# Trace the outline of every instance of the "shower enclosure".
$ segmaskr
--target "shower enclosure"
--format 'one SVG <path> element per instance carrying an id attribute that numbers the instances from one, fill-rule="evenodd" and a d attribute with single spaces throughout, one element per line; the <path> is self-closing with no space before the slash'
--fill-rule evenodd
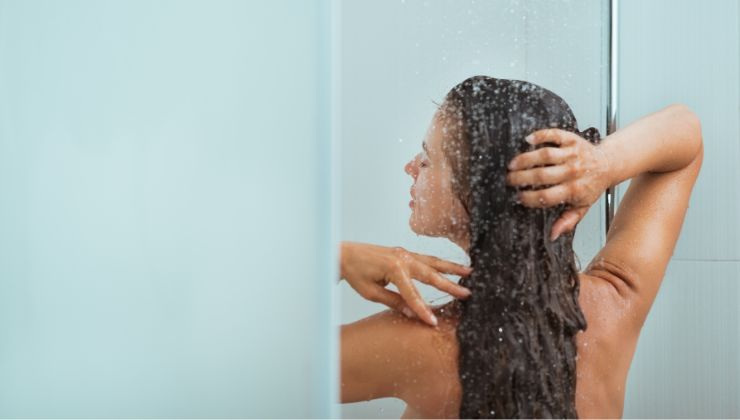
<path id="1" fill-rule="evenodd" d="M 702 119 L 705 150 L 704 166 L 696 186 L 680 239 L 658 295 L 642 331 L 629 374 L 624 409 L 624 417 L 740 417 L 740 328 L 738 307 L 740 270 L 740 190 L 738 113 L 738 2 L 718 1 L 699 8 L 697 1 L 581 0 L 426 1 L 422 0 L 351 1 L 341 1 L 339 37 L 340 97 L 339 113 L 341 156 L 341 238 L 404 248 L 466 263 L 465 254 L 449 240 L 416 236 L 409 228 L 408 190 L 413 181 L 402 168 L 420 149 L 421 142 L 436 107 L 448 89 L 469 76 L 478 74 L 531 81 L 560 94 L 572 107 L 580 128 L 597 127 L 602 135 L 677 101 L 689 105 Z M 604 243 L 606 229 L 621 196 L 628 186 L 628 181 L 603 196 L 579 224 L 574 247 L 583 269 Z M 398 399 L 382 399 L 341 406 L 342 418 L 374 417 L 399 418 L 406 405 Z M 341 322 L 349 323 L 386 308 L 360 297 L 344 283 L 341 289 Z M 436 304 L 450 299 L 443 293 L 417 282 L 426 301 Z"/>
<path id="2" fill-rule="evenodd" d="M 398 418 L 405 404 L 393 399 L 338 405 L 338 326 L 386 309 L 363 299 L 344 283 L 337 286 L 339 239 L 397 246 L 465 263 L 465 254 L 446 240 L 415 236 L 408 227 L 408 191 L 412 181 L 402 167 L 418 150 L 437 103 L 453 85 L 475 74 L 527 80 L 553 90 L 570 104 L 581 128 L 596 127 L 603 135 L 671 103 L 685 103 L 701 118 L 706 156 L 676 249 L 639 340 L 627 382 L 624 417 L 740 417 L 740 371 L 740 165 L 740 7 L 735 0 L 659 0 L 269 0 L 0 0 L 0 418 L 46 417 Z M 627 185 L 600 199 L 579 224 L 574 248 L 583 269 L 603 244 L 609 219 Z M 441 303 L 450 298 L 418 283 L 427 302 Z"/>

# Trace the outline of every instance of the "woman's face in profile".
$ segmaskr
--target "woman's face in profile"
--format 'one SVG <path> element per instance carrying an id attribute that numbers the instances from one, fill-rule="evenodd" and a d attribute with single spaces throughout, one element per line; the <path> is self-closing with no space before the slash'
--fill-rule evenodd
<path id="1" fill-rule="evenodd" d="M 411 188 L 411 192 L 413 200 L 410 204 L 412 211 L 409 222 L 412 231 L 420 235 L 439 237 L 446 237 L 459 244 L 459 238 L 467 236 L 468 219 L 463 206 L 453 192 L 451 186 L 452 168 L 443 153 L 442 143 L 445 139 L 445 131 L 440 121 L 440 110 L 435 115 L 424 139 L 421 152 L 405 165 L 405 172 L 412 176 L 414 182 Z"/>

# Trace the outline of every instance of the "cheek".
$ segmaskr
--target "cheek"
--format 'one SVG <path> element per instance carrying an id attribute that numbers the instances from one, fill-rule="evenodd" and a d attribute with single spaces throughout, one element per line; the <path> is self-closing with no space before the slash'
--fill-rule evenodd
<path id="1" fill-rule="evenodd" d="M 423 172 L 418 176 L 415 188 L 415 192 L 417 199 L 421 202 L 427 202 L 433 199 L 437 192 L 437 177 L 433 173 L 429 172 Z"/>
<path id="2" fill-rule="evenodd" d="M 416 197 L 419 202 L 427 207 L 432 206 L 437 206 L 442 205 L 446 194 L 446 190 L 444 186 L 444 174 L 443 174 L 430 171 L 423 173 L 418 177 L 415 189 Z"/>

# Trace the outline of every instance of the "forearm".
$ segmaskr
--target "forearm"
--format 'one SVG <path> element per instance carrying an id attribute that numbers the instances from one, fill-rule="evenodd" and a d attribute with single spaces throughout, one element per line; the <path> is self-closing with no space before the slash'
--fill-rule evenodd
<path id="1" fill-rule="evenodd" d="M 680 104 L 674 104 L 641 118 L 625 127 L 606 137 L 598 147 L 603 151 L 609 161 L 610 185 L 614 185 L 646 172 L 658 173 L 679 170 L 689 165 L 699 153 L 701 144 L 701 126 L 698 118 L 687 106 Z"/>

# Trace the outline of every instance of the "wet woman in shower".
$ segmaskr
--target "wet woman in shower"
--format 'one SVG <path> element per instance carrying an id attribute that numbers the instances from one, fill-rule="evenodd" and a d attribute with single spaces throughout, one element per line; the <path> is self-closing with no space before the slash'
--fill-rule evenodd
<path id="1" fill-rule="evenodd" d="M 606 188 L 629 179 L 631 183 L 620 204 L 602 249 L 578 276 L 574 292 L 578 302 L 569 316 L 579 331 L 573 340 L 577 349 L 576 362 L 575 406 L 579 417 L 621 417 L 628 371 L 643 323 L 654 300 L 681 229 L 691 192 L 703 160 L 703 147 L 699 119 L 685 106 L 677 103 L 642 118 L 599 141 L 593 131 L 577 131 L 573 117 L 558 119 L 560 128 L 534 130 L 523 150 L 500 164 L 506 169 L 498 175 L 513 192 L 522 209 L 562 209 L 557 216 L 541 223 L 548 231 L 537 233 L 547 249 L 562 240 L 570 248 L 575 226 Z M 477 267 L 469 268 L 399 248 L 346 242 L 341 245 L 341 275 L 363 296 L 394 308 L 341 327 L 341 402 L 346 403 L 386 397 L 400 398 L 408 404 L 403 417 L 459 417 L 463 398 L 461 375 L 476 376 L 473 368 L 460 369 L 460 344 L 456 333 L 460 322 L 460 303 L 473 298 L 481 286 L 471 291 L 446 279 L 440 273 L 463 275 L 462 284 Z M 469 188 L 496 184 L 495 180 L 484 180 L 458 164 L 463 157 L 475 165 L 475 158 L 460 155 L 460 140 L 461 118 L 474 118 L 458 113 L 452 119 L 444 102 L 433 118 L 421 151 L 404 168 L 413 179 L 410 227 L 418 234 L 446 237 L 469 253 L 471 249 L 470 191 L 460 190 L 460 177 L 470 175 Z M 471 110 L 486 110 L 473 106 L 475 93 L 482 87 L 500 86 L 517 87 L 519 96 L 533 91 L 557 101 L 557 96 L 532 84 L 504 83 L 499 79 L 476 76 L 457 85 L 457 99 Z M 457 299 L 429 310 L 410 281 L 414 277 L 452 294 Z M 518 116 L 511 116 L 506 128 L 512 133 Z M 506 217 L 498 217 L 497 226 L 512 226 Z M 493 418 L 501 415 L 492 411 L 473 415 Z M 392 281 L 402 294 L 383 288 Z M 481 336 L 496 337 L 496 331 L 480 331 Z M 561 106 L 560 113 L 570 114 L 566 104 Z M 503 256 L 526 261 L 521 255 Z M 522 118 L 531 118 L 522 108 Z M 484 157 L 496 161 L 497 156 Z"/>

